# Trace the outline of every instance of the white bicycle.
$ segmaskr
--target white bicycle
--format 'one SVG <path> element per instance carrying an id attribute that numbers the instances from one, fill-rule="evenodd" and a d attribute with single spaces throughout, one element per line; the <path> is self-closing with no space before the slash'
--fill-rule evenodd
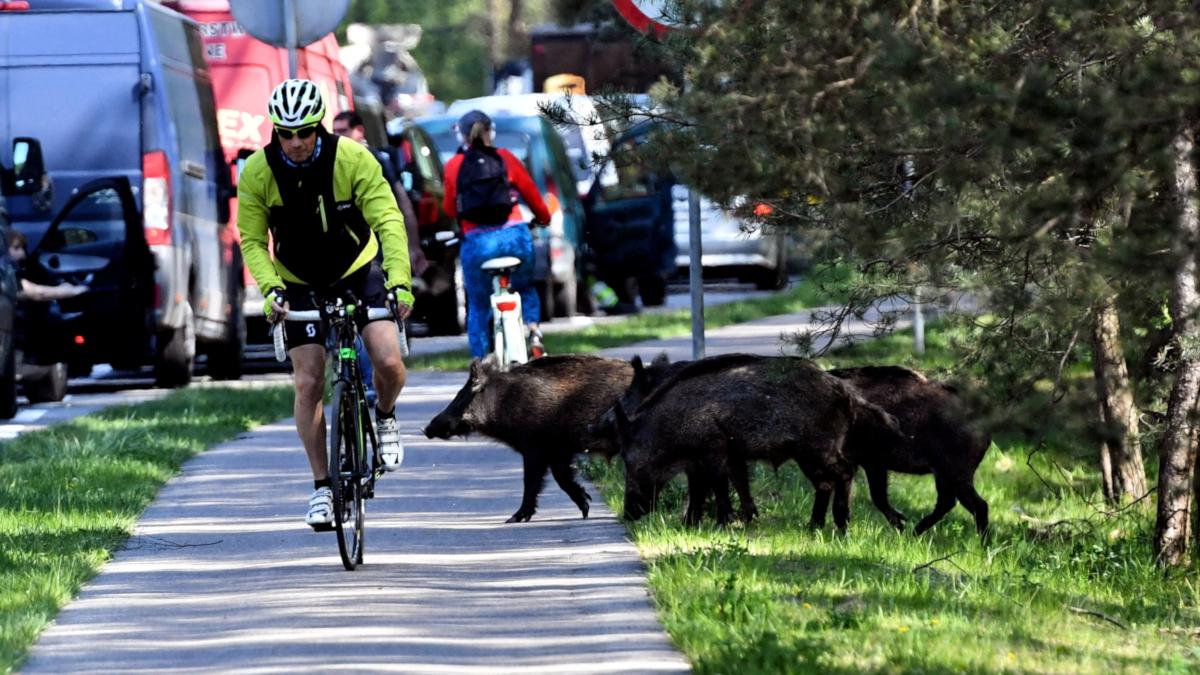
<path id="1" fill-rule="evenodd" d="M 521 264 L 520 258 L 509 256 L 488 259 L 481 266 L 482 270 L 492 276 L 493 292 L 490 299 L 492 311 L 492 351 L 503 368 L 513 364 L 527 363 L 530 358 L 537 358 L 544 355 L 543 350 L 535 348 L 532 354 L 527 342 L 527 336 L 522 316 L 521 296 L 511 289 L 511 276 Z"/>

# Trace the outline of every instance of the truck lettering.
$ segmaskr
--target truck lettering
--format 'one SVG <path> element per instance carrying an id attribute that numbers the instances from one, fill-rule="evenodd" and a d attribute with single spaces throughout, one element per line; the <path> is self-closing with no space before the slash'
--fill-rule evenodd
<path id="1" fill-rule="evenodd" d="M 224 21 L 218 22 L 202 23 L 198 26 L 203 37 L 208 38 L 217 38 L 233 36 L 241 36 L 246 34 L 245 30 L 237 21 Z"/>
<path id="2" fill-rule="evenodd" d="M 225 43 L 213 43 L 205 45 L 207 58 L 217 60 L 224 60 L 227 58 L 226 51 L 226 47 Z"/>
<path id="3" fill-rule="evenodd" d="M 224 108 L 217 110 L 218 124 L 223 145 L 231 147 L 243 147 L 247 145 L 260 148 L 264 143 L 260 129 L 266 118 L 264 115 L 256 115 L 235 109 Z"/>

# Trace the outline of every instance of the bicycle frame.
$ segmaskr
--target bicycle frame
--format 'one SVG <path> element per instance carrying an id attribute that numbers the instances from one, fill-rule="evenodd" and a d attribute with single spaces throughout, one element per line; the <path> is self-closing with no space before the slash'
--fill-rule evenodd
<path id="1" fill-rule="evenodd" d="M 493 352 L 503 368 L 513 363 L 522 364 L 528 362 L 528 351 L 523 320 L 520 295 L 511 290 L 509 274 L 502 272 L 493 275 L 493 292 L 491 299 L 493 326 Z"/>

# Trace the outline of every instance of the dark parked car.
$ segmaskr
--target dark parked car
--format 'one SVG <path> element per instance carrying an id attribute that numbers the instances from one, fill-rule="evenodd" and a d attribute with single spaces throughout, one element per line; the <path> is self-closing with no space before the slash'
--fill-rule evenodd
<path id="1" fill-rule="evenodd" d="M 662 305 L 665 300 L 667 279 L 675 272 L 676 256 L 670 178 L 652 171 L 638 155 L 637 149 L 648 140 L 652 127 L 642 123 L 613 140 L 610 161 L 615 169 L 616 183 L 597 182 L 591 193 L 587 227 L 587 241 L 594 257 L 596 276 L 615 290 L 622 305 L 632 306 L 635 283 L 645 306 Z"/>

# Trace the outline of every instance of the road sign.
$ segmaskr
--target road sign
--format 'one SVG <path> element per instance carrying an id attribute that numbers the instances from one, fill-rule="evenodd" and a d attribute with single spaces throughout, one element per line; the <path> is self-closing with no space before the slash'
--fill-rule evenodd
<path id="1" fill-rule="evenodd" d="M 336 28 L 347 12 L 350 0 L 230 0 L 231 9 L 237 21 L 255 38 L 277 47 L 303 47 L 319 40 Z M 289 14 L 293 15 L 294 31 L 288 31 L 288 22 L 284 17 Z M 288 32 L 294 33 L 294 43 L 289 43 Z M 292 12 L 286 11 L 288 5 Z"/>
<path id="2" fill-rule="evenodd" d="M 268 44 L 289 49 L 289 78 L 297 77 L 297 59 L 296 50 L 319 40 L 334 30 L 347 12 L 350 0 L 230 0 L 231 10 L 236 20 L 254 37 Z"/>
<path id="3" fill-rule="evenodd" d="M 670 0 L 613 0 L 614 8 L 637 30 L 644 33 L 651 33 L 660 38 L 670 31 L 683 26 L 675 18 L 667 15 L 667 11 L 670 5 Z"/>

